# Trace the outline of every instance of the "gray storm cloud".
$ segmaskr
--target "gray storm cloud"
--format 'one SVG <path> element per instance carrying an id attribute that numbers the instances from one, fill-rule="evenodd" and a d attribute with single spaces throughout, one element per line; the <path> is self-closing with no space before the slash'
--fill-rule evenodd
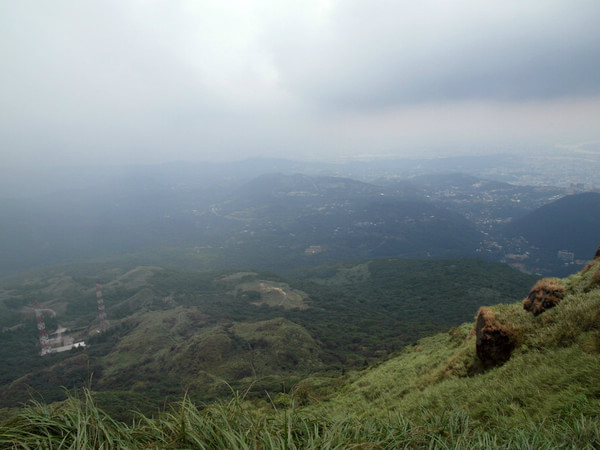
<path id="1" fill-rule="evenodd" d="M 600 2 L 497 2 L 455 1 L 394 2 L 377 0 L 370 2 L 344 2 L 333 12 L 325 29 L 318 29 L 301 42 L 293 42 L 300 51 L 287 54 L 287 40 L 277 50 L 290 84 L 321 101 L 332 102 L 342 107 L 356 106 L 375 107 L 409 103 L 481 99 L 485 100 L 520 101 L 600 94 L 600 29 L 596 22 L 600 14 Z"/>
<path id="2" fill-rule="evenodd" d="M 600 15 L 600 2 L 587 0 L 499 2 L 425 0 L 421 2 L 307 0 L 303 2 L 273 1 L 123 1 L 81 2 L 32 0 L 0 3 L 0 142 L 3 164 L 38 164 L 122 162 L 243 158 L 252 156 L 331 157 L 383 150 L 390 154 L 407 154 L 416 143 L 421 149 L 433 143 L 440 148 L 470 141 L 535 140 L 548 144 L 600 139 L 596 118 L 600 107 L 600 29 L 595 22 Z"/>

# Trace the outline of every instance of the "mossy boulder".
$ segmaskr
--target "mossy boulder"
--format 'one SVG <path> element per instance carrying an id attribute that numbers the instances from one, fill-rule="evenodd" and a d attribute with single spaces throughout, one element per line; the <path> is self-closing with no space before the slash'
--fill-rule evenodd
<path id="1" fill-rule="evenodd" d="M 481 307 L 477 315 L 475 328 L 476 340 L 476 353 L 484 367 L 488 368 L 500 365 L 504 363 L 510 358 L 511 354 L 515 347 L 515 340 L 513 334 L 510 329 L 497 321 L 495 315 L 491 309 L 486 307 Z"/>

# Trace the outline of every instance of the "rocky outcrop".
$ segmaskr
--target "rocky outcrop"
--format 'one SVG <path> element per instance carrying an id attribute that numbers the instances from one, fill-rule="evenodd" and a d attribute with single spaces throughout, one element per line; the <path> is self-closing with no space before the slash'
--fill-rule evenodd
<path id="1" fill-rule="evenodd" d="M 498 322 L 492 310 L 486 307 L 481 307 L 477 315 L 475 330 L 476 338 L 476 353 L 484 367 L 488 368 L 500 365 L 507 361 L 515 347 L 515 343 L 513 335 L 509 329 Z"/>
<path id="2" fill-rule="evenodd" d="M 546 278 L 537 282 L 523 302 L 523 307 L 526 311 L 530 311 L 536 316 L 557 305 L 563 299 L 565 290 L 564 286 L 556 279 L 550 278 Z"/>
<path id="3" fill-rule="evenodd" d="M 595 254 L 594 259 L 600 259 L 600 246 L 599 246 L 596 251 Z"/>

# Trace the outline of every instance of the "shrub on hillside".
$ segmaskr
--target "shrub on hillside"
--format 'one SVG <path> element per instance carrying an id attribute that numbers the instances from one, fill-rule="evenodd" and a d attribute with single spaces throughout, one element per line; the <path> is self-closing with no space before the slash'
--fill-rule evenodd
<path id="1" fill-rule="evenodd" d="M 563 298 L 565 293 L 565 289 L 558 279 L 554 278 L 546 278 L 537 282 L 523 302 L 523 308 L 528 311 L 532 312 L 536 316 L 557 305 Z"/>

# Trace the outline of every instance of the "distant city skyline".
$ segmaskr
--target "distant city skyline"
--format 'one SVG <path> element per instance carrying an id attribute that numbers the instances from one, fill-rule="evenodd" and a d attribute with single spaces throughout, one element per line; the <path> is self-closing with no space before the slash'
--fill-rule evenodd
<path id="1" fill-rule="evenodd" d="M 471 0 L 414 2 L 385 0 L 229 1 L 128 1 L 78 2 L 33 0 L 0 3 L 0 115 L 0 166 L 17 168 L 74 165 L 159 163 L 174 161 L 227 161 L 258 157 L 278 157 L 300 160 L 332 160 L 386 157 L 422 157 L 501 153 L 600 153 L 600 26 L 600 2 L 587 0 L 561 1 L 535 0 L 494 3 Z"/>

